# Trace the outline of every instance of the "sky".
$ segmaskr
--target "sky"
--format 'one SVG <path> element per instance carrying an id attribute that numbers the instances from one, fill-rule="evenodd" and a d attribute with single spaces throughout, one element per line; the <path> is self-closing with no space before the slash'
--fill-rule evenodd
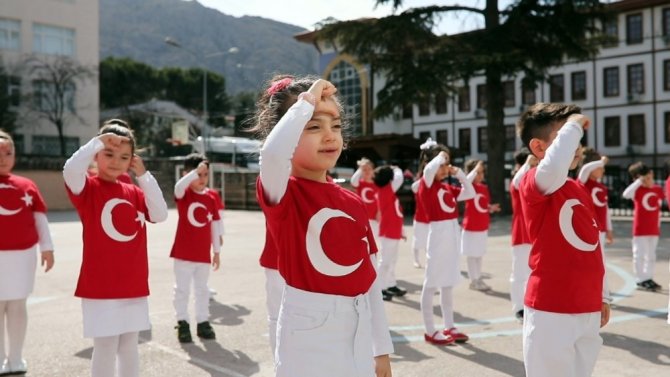
<path id="1" fill-rule="evenodd" d="M 328 17 L 333 17 L 341 21 L 367 17 L 382 17 L 392 14 L 392 7 L 388 5 L 374 7 L 376 0 L 196 0 L 204 6 L 217 9 L 223 13 L 238 17 L 246 15 L 263 17 L 313 30 L 316 23 Z M 475 29 L 483 26 L 484 22 L 483 17 L 461 12 L 457 16 L 452 14 L 445 17 L 434 32 L 440 34 L 452 34 Z M 409 8 L 430 5 L 453 5 L 458 4 L 481 8 L 485 7 L 486 0 L 432 0 L 404 0 L 404 5 L 398 12 Z M 499 0 L 500 7 L 506 6 L 513 0 Z"/>

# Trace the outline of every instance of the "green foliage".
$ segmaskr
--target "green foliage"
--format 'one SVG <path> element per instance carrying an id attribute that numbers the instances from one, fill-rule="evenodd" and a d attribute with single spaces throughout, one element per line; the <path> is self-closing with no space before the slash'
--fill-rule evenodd
<path id="1" fill-rule="evenodd" d="M 5 70 L 4 66 L 0 65 L 0 129 L 12 134 L 15 128 L 16 117 L 17 115 L 15 111 L 12 107 L 12 99 L 9 93 L 8 89 L 10 78 Z"/>

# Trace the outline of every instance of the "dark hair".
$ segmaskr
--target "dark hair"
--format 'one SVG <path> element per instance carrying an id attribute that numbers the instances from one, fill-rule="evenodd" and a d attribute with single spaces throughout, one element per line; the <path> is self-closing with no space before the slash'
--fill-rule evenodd
<path id="1" fill-rule="evenodd" d="M 447 147 L 442 144 L 436 144 L 428 148 L 421 150 L 419 161 L 419 168 L 417 174 L 417 179 L 422 177 L 425 166 L 430 161 L 443 151 L 447 153 L 449 156 L 450 163 L 451 161 L 451 152 L 448 147 Z"/>
<path id="2" fill-rule="evenodd" d="M 530 152 L 527 147 L 522 147 L 521 149 L 514 154 L 514 158 L 515 164 L 519 165 L 520 166 L 524 164 L 527 160 L 530 153 Z"/>
<path id="3" fill-rule="evenodd" d="M 249 132 L 256 133 L 259 139 L 264 140 L 277 123 L 297 100 L 299 94 L 307 91 L 320 77 L 311 75 L 300 77 L 282 74 L 283 75 L 275 75 L 267 84 L 264 89 L 260 94 L 256 104 L 256 111 Z M 338 107 L 342 121 L 342 126 L 344 145 L 346 145 L 348 124 L 344 110 L 337 94 L 332 96 Z"/>
<path id="4" fill-rule="evenodd" d="M 481 160 L 475 159 L 471 159 L 467 161 L 464 166 L 465 170 L 465 173 L 468 173 L 474 170 L 477 165 Z"/>
<path id="5" fill-rule="evenodd" d="M 131 153 L 134 154 L 136 147 L 136 143 L 134 135 L 127 122 L 123 120 L 119 119 L 111 119 L 104 122 L 98 133 L 100 135 L 107 133 L 111 133 L 128 138 L 131 146 Z"/>
<path id="6" fill-rule="evenodd" d="M 641 176 L 647 175 L 651 170 L 651 169 L 641 162 L 637 162 L 632 164 L 631 164 L 628 169 L 629 174 L 635 179 L 636 179 Z"/>
<path id="7" fill-rule="evenodd" d="M 523 113 L 516 124 L 518 134 L 522 141 L 524 146 L 529 148 L 529 144 L 532 139 L 537 138 L 543 140 L 548 140 L 553 125 L 558 122 L 561 123 L 566 121 L 570 115 L 581 113 L 581 108 L 575 105 L 556 103 L 536 103 Z"/>
<path id="8" fill-rule="evenodd" d="M 586 164 L 592 162 L 601 160 L 602 156 L 595 149 L 591 147 L 587 147 L 586 149 L 585 147 L 582 153 L 583 155 L 583 164 Z"/>
<path id="9" fill-rule="evenodd" d="M 205 161 L 204 162 L 209 166 L 209 162 L 205 156 L 203 154 L 199 153 L 192 153 L 188 155 L 187 155 L 184 160 L 184 172 L 188 172 L 192 170 L 197 168 L 201 162 Z"/>
<path id="10" fill-rule="evenodd" d="M 394 172 L 392 168 L 388 165 L 378 166 L 374 171 L 373 181 L 376 186 L 380 187 L 384 187 L 392 181 L 394 176 Z"/>

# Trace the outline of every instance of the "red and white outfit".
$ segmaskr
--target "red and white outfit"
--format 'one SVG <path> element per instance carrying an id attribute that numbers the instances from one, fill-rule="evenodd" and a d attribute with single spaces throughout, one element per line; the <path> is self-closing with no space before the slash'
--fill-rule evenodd
<path id="1" fill-rule="evenodd" d="M 92 376 L 106 376 L 114 373 L 117 355 L 120 375 L 135 376 L 139 374 L 137 344 L 139 331 L 150 329 L 147 297 L 149 293 L 146 228 L 145 222 L 161 222 L 167 218 L 167 207 L 157 182 L 149 171 L 137 178 L 139 187 L 117 181 L 113 182 L 104 181 L 97 176 L 88 176 L 86 172 L 95 155 L 105 147 L 98 138 L 94 138 L 70 157 L 65 164 L 63 173 L 69 198 L 77 210 L 83 226 L 83 258 L 75 295 L 82 298 L 84 336 L 94 338 Z"/>
<path id="2" fill-rule="evenodd" d="M 515 174 L 510 184 L 510 194 L 513 214 L 512 217 L 511 242 L 512 248 L 512 271 L 510 275 L 510 281 L 511 285 L 510 296 L 513 312 L 516 313 L 524 309 L 524 299 L 528 278 L 530 274 L 530 269 L 528 263 L 531 248 L 531 244 L 526 225 L 519 192 L 520 184 L 524 176 L 532 167 L 526 162 Z"/>
<path id="3" fill-rule="evenodd" d="M 473 198 L 475 193 L 472 184 L 466 178 L 465 174 L 459 169 L 456 178 L 461 182 L 462 188 L 435 181 L 435 177 L 440 167 L 447 161 L 439 154 L 425 166 L 418 193 L 429 222 L 426 269 L 421 296 L 421 309 L 427 336 L 433 336 L 436 332 L 433 315 L 433 296 L 439 287 L 441 295 L 441 306 L 445 329 L 454 328 L 452 288 L 460 281 L 460 227 L 458 223 L 458 210 L 457 201 L 463 201 Z"/>
<path id="4" fill-rule="evenodd" d="M 374 356 L 390 354 L 393 350 L 381 296 L 381 288 L 375 271 L 376 247 L 365 208 L 357 195 L 331 182 L 324 183 L 290 176 L 292 155 L 306 124 L 312 117 L 315 106 L 300 98 L 287 112 L 269 134 L 261 151 L 261 169 L 257 187 L 257 198 L 266 217 L 267 225 L 278 251 L 278 268 L 286 283 L 278 321 L 277 346 L 275 357 L 276 375 L 280 377 L 345 376 L 374 376 Z"/>
<path id="5" fill-rule="evenodd" d="M 378 187 L 374 183 L 361 180 L 362 173 L 362 169 L 358 168 L 351 177 L 350 180 L 351 185 L 355 188 L 357 193 L 361 198 L 365 206 L 370 224 L 375 238 L 379 236 L 379 226 L 377 196 Z"/>
<path id="6" fill-rule="evenodd" d="M 665 184 L 665 197 L 667 202 L 670 206 L 670 176 L 666 179 Z M 667 321 L 669 325 L 670 323 L 670 299 L 669 297 L 668 310 L 668 317 Z M 670 282 L 669 284 L 669 289 L 670 287 Z M 670 265 L 669 263 L 669 267 L 670 269 Z"/>
<path id="7" fill-rule="evenodd" d="M 47 209 L 39 190 L 33 181 L 17 175 L 10 174 L 5 176 L 0 176 L 0 227 L 4 235 L 0 239 L 0 368 L 4 365 L 14 368 L 23 364 L 22 351 L 27 329 L 27 316 L 26 299 L 33 290 L 38 251 L 52 251 L 53 248 L 46 215 Z M 5 323 L 7 332 L 8 353 L 5 352 Z"/>
<path id="8" fill-rule="evenodd" d="M 174 267 L 175 281 L 173 303 L 176 313 L 177 321 L 189 321 L 188 308 L 189 297 L 192 283 L 194 293 L 196 322 L 201 323 L 209 320 L 209 290 L 207 284 L 210 272 L 211 256 L 211 251 L 218 254 L 221 248 L 220 208 L 224 208 L 218 193 L 206 187 L 202 192 L 196 192 L 189 187 L 191 183 L 198 179 L 197 169 L 193 169 L 176 182 L 174 192 L 179 218 L 175 238 L 170 255 L 174 260 Z"/>
<path id="9" fill-rule="evenodd" d="M 482 259 L 486 251 L 486 245 L 490 220 L 489 208 L 490 200 L 490 194 L 487 186 L 482 183 L 473 183 L 475 194 L 474 198 L 470 199 L 465 202 L 465 208 L 462 226 L 463 227 L 461 239 L 461 254 L 467 257 L 467 261 L 469 277 L 472 281 L 478 281 L 481 277 L 481 273 Z M 473 170 L 467 176 L 468 181 L 472 183 L 477 175 L 477 170 Z"/>
<path id="10" fill-rule="evenodd" d="M 637 179 L 625 189 L 622 196 L 627 199 L 632 199 L 634 203 L 633 232 L 632 244 L 633 254 L 633 264 L 635 277 L 638 283 L 648 280 L 653 278 L 654 269 L 656 260 L 656 248 L 658 243 L 660 232 L 660 210 L 664 193 L 660 186 L 654 185 L 651 187 L 642 187 L 642 179 Z"/>
<path id="11" fill-rule="evenodd" d="M 608 300 L 603 291 L 604 268 L 599 240 L 599 231 L 591 199 L 576 181 L 566 176 L 583 133 L 582 127 L 578 123 L 569 122 L 561 127 L 556 137 L 537 167 L 530 170 L 523 178 L 520 188 L 522 207 L 532 246 L 529 262 L 531 270 L 525 297 L 523 336 L 524 362 L 527 376 L 591 376 L 602 342 L 599 331 L 603 300 Z"/>
<path id="12" fill-rule="evenodd" d="M 380 215 L 379 234 L 379 239 L 381 258 L 379 259 L 378 272 L 380 276 L 382 286 L 384 289 L 397 286 L 397 282 L 395 272 L 400 244 L 403 234 L 403 213 L 396 192 L 402 185 L 404 177 L 402 172 L 399 168 L 395 167 L 393 169 L 394 174 L 393 179 L 390 183 L 382 187 L 378 187 L 377 194 L 377 201 Z"/>
<path id="13" fill-rule="evenodd" d="M 429 221 L 419 197 L 418 192 L 421 180 L 420 179 L 412 183 L 411 188 L 414 194 L 415 204 L 415 211 L 413 221 L 413 228 L 412 247 L 415 267 L 421 266 L 420 257 L 420 251 L 423 250 L 425 254 L 427 247 L 429 224 L 428 226 Z"/>

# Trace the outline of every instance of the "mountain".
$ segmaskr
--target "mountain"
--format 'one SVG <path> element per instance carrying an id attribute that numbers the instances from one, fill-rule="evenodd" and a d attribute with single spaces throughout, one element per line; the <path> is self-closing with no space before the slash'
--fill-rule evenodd
<path id="1" fill-rule="evenodd" d="M 297 42 L 292 36 L 306 30 L 299 27 L 259 17 L 234 17 L 206 7 L 195 1 L 173 0 L 100 0 L 100 58 L 112 57 L 126 57 L 157 67 L 204 67 L 225 76 L 228 93 L 233 94 L 246 90 L 257 91 L 274 73 L 317 74 L 317 53 L 313 46 Z M 180 43 L 181 48 L 166 44 L 164 39 L 169 36 Z M 234 54 L 226 53 L 231 47 L 238 47 L 238 52 Z"/>

